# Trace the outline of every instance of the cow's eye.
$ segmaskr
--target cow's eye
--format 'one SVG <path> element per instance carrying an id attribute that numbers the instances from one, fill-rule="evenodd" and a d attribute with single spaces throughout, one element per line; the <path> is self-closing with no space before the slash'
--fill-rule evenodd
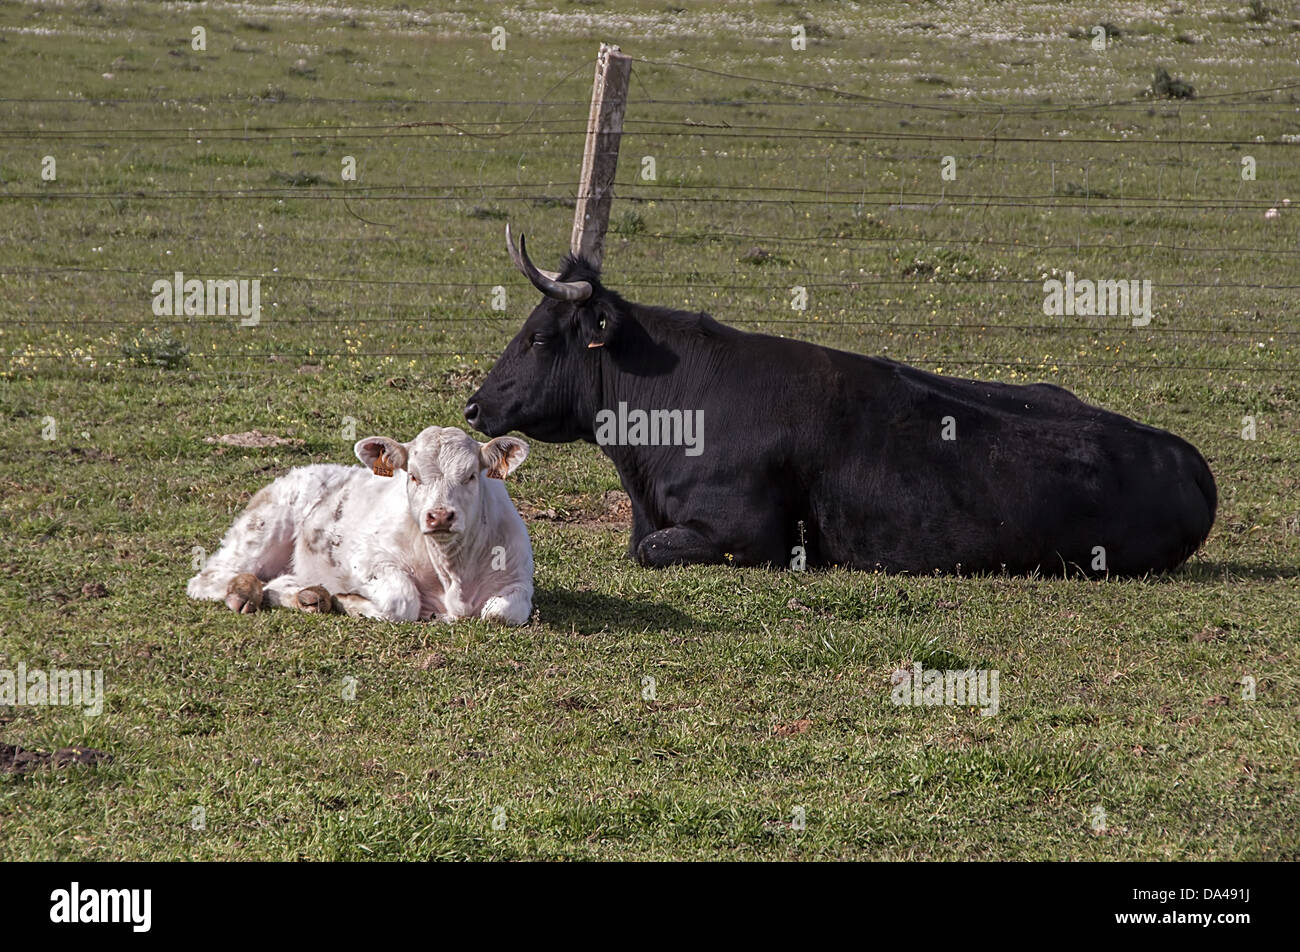
<path id="1" fill-rule="evenodd" d="M 408 471 L 409 478 L 413 484 L 419 485 L 421 481 L 415 474 Z"/>
<path id="2" fill-rule="evenodd" d="M 531 338 L 531 346 L 542 346 L 547 342 L 547 338 L 543 335 L 534 333 Z"/>

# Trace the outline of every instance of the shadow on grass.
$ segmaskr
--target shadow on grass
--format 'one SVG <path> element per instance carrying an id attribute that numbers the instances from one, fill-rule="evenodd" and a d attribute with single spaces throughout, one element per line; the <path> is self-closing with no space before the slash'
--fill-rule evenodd
<path id="1" fill-rule="evenodd" d="M 581 634 L 590 634 L 610 628 L 648 628 L 678 631 L 708 627 L 692 617 L 670 606 L 653 602 L 624 599 L 590 591 L 577 591 L 554 588 L 538 588 L 534 594 L 534 605 L 539 610 L 542 621 L 550 626 L 574 630 Z"/>

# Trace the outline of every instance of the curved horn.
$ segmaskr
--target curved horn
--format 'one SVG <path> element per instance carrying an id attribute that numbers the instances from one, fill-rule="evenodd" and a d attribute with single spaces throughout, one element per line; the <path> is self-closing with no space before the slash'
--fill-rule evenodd
<path id="1" fill-rule="evenodd" d="M 527 256 L 525 238 L 521 234 L 518 248 L 514 242 L 509 224 L 506 224 L 506 235 L 509 252 L 513 262 L 523 275 L 527 277 L 537 290 L 549 297 L 561 300 L 577 302 L 585 300 L 591 296 L 593 289 L 588 281 L 558 281 L 554 272 L 544 272 L 537 268 Z"/>

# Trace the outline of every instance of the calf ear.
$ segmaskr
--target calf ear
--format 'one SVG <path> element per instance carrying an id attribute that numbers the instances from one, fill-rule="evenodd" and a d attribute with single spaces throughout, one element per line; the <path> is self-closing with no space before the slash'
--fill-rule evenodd
<path id="1" fill-rule="evenodd" d="M 517 438 L 505 436 L 496 438 L 480 446 L 480 463 L 486 470 L 486 475 L 491 478 L 501 479 L 516 470 L 528 455 L 529 449 L 527 443 Z"/>
<path id="2" fill-rule="evenodd" d="M 358 459 L 378 475 L 392 476 L 395 469 L 402 469 L 406 467 L 408 456 L 407 447 L 387 437 L 373 436 L 362 439 L 355 444 L 354 450 Z"/>

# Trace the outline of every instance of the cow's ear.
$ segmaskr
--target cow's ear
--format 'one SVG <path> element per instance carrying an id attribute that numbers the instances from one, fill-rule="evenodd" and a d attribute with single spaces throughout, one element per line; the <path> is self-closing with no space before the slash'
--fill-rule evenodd
<path id="1" fill-rule="evenodd" d="M 505 436 L 496 438 L 480 446 L 480 462 L 489 478 L 503 479 L 518 468 L 527 457 L 529 451 L 528 444 L 522 440 L 514 437 Z"/>
<path id="2" fill-rule="evenodd" d="M 405 469 L 408 458 L 408 449 L 402 444 L 389 438 L 380 436 L 371 436 L 358 441 L 353 448 L 358 459 L 378 475 L 391 476 L 396 469 Z"/>
<path id="3" fill-rule="evenodd" d="M 588 318 L 589 323 L 589 340 L 587 345 L 589 349 L 603 347 L 613 343 L 617 338 L 619 327 L 619 316 L 617 311 L 604 302 L 598 302 L 591 312 Z"/>

